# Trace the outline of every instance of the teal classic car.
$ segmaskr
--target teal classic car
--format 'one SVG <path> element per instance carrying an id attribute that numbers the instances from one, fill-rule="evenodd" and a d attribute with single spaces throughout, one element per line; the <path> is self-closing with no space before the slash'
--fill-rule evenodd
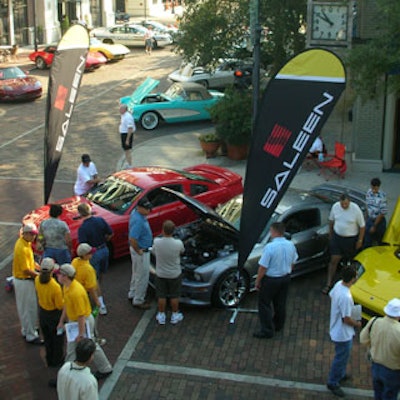
<path id="1" fill-rule="evenodd" d="M 198 84 L 180 82 L 172 84 L 164 93 L 151 93 L 158 85 L 160 81 L 148 77 L 134 92 L 131 96 L 121 97 L 120 104 L 126 104 L 134 116 L 135 122 L 139 122 L 145 130 L 152 130 L 158 127 L 159 123 L 163 121 L 167 123 L 175 123 L 191 121 L 207 120 L 212 119 L 208 109 L 225 95 L 217 91 L 210 91 Z"/>

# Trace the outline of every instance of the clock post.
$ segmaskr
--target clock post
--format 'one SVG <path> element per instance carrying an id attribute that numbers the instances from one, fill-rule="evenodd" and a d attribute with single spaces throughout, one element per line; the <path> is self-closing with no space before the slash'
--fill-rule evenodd
<path id="1" fill-rule="evenodd" d="M 351 43 L 352 9 L 351 1 L 335 0 L 316 1 L 308 0 L 307 27 L 307 47 L 312 47 L 316 46 L 320 47 L 337 48 L 350 48 Z"/>

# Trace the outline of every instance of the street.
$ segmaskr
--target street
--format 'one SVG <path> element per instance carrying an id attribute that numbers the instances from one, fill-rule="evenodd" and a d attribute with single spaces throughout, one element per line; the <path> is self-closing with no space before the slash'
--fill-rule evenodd
<path id="1" fill-rule="evenodd" d="M 257 306 L 257 293 L 248 296 L 234 323 L 230 323 L 232 310 L 182 306 L 184 321 L 176 326 L 169 324 L 159 327 L 154 319 L 156 308 L 153 291 L 149 290 L 153 308 L 145 312 L 133 308 L 127 298 L 131 269 L 129 257 L 113 262 L 104 279 L 103 290 L 109 314 L 100 317 L 99 326 L 100 335 L 108 340 L 104 350 L 114 366 L 114 373 L 101 384 L 100 399 L 267 399 L 271 400 L 296 399 L 324 400 L 333 397 L 324 386 L 334 351 L 328 335 L 329 315 L 329 298 L 319 293 L 325 274 L 323 270 L 292 281 L 288 302 L 287 323 L 284 330 L 271 340 L 256 340 L 251 335 L 258 327 L 258 316 L 253 311 Z M 115 171 L 122 156 L 117 128 L 119 122 L 118 99 L 129 94 L 148 76 L 162 80 L 159 89 L 163 90 L 168 84 L 164 77 L 180 64 L 180 58 L 167 48 L 155 51 L 148 57 L 143 50 L 134 49 L 127 59 L 103 67 L 93 73 L 85 73 L 50 201 L 70 196 L 81 154 L 89 152 L 102 177 Z M 43 142 L 46 95 L 34 103 L 1 105 L 0 178 L 2 193 L 0 200 L 0 228 L 2 247 L 0 277 L 2 283 L 11 273 L 11 254 L 22 216 L 27 212 L 43 203 Z M 47 387 L 48 379 L 56 377 L 57 370 L 46 368 L 43 362 L 44 349 L 26 344 L 21 337 L 14 296 L 3 289 L 0 293 L 1 310 L 0 323 L 1 342 L 0 347 L 0 399 L 57 399 L 55 390 Z M 365 352 L 356 337 L 350 367 L 353 379 L 344 389 L 351 399 L 371 399 L 371 382 L 369 366 L 364 357 Z M 199 131 L 211 127 L 210 122 L 164 126 L 152 133 L 137 129 L 136 144 L 146 145 L 146 141 L 160 136 Z M 46 86 L 48 72 L 32 69 L 31 74 L 38 77 Z M 181 142 L 175 141 L 170 146 L 179 146 Z"/>

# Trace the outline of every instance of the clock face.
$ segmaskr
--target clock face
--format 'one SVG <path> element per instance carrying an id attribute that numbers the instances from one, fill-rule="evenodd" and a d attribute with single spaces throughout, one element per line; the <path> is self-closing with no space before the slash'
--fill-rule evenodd
<path id="1" fill-rule="evenodd" d="M 348 8 L 347 6 L 331 4 L 314 4 L 312 11 L 312 30 L 311 37 L 313 40 L 342 41 L 347 41 L 348 12 Z"/>

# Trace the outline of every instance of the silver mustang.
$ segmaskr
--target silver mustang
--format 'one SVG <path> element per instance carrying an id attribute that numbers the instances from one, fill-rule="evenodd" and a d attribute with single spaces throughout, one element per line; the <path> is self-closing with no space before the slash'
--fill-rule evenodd
<path id="1" fill-rule="evenodd" d="M 274 222 L 283 221 L 286 226 L 286 231 L 297 248 L 299 258 L 292 273 L 294 277 L 326 267 L 329 256 L 328 235 L 329 231 L 328 218 L 332 204 L 337 201 L 345 190 L 352 200 L 365 209 L 364 203 L 365 195 L 363 191 L 332 184 L 323 184 L 308 191 L 289 188 L 283 197 L 248 258 L 243 269 L 239 272 L 237 266 L 240 217 L 243 197 L 240 195 L 230 200 L 216 211 L 188 196 L 166 189 L 198 214 L 199 220 L 176 228 L 176 236 L 184 242 L 185 252 L 181 261 L 183 272 L 181 295 L 181 302 L 196 305 L 211 305 L 219 307 L 230 307 L 237 306 L 250 290 L 254 289 L 254 283 L 258 268 L 258 262 L 266 243 L 270 240 L 269 227 Z"/>

